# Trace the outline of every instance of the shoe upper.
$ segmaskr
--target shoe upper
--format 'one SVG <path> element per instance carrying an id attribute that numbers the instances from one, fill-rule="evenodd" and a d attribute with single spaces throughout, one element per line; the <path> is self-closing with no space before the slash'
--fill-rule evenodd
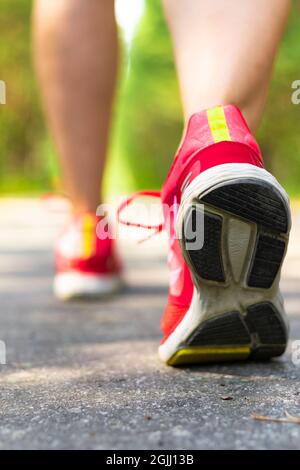
<path id="1" fill-rule="evenodd" d="M 186 133 L 162 190 L 161 196 L 164 210 L 165 225 L 169 235 L 169 250 L 168 263 L 170 274 L 170 287 L 168 301 L 161 324 L 165 337 L 163 341 L 168 337 L 180 322 L 189 308 L 193 293 L 193 284 L 189 270 L 182 256 L 180 246 L 176 237 L 174 225 L 182 193 L 195 178 L 201 173 L 212 167 L 229 163 L 243 163 L 252 164 L 259 167 L 263 167 L 263 160 L 259 147 L 239 109 L 232 105 L 215 107 L 195 114 L 190 118 L 187 128 Z"/>
<path id="2" fill-rule="evenodd" d="M 73 271 L 79 272 L 83 274 L 92 274 L 97 275 L 116 274 L 121 271 L 121 262 L 116 253 L 115 246 L 110 227 L 104 219 L 92 214 L 87 213 L 73 219 L 66 227 L 61 234 L 56 243 L 55 256 L 55 261 L 57 273 L 61 273 Z"/>

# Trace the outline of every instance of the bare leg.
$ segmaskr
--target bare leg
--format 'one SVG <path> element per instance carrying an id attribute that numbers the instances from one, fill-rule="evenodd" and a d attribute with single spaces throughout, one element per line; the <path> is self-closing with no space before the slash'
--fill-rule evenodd
<path id="1" fill-rule="evenodd" d="M 274 59 L 286 22 L 291 0 L 163 0 L 166 14 L 173 40 L 186 120 L 194 112 L 217 105 L 234 104 L 240 107 L 246 118 L 252 130 L 256 129 L 265 103 Z"/>
<path id="2" fill-rule="evenodd" d="M 63 172 L 65 189 L 73 205 L 74 212 L 94 212 L 99 203 L 101 182 L 105 161 L 110 124 L 111 109 L 116 80 L 118 52 L 116 27 L 113 0 L 36 0 L 33 16 L 34 26 L 34 42 L 35 60 L 43 94 L 47 114 L 57 147 Z"/>

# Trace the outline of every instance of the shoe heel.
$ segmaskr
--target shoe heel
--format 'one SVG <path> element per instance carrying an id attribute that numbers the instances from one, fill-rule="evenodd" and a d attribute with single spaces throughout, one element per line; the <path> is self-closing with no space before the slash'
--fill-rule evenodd
<path id="1" fill-rule="evenodd" d="M 287 249 L 291 220 L 288 200 L 283 190 L 272 176 L 260 168 L 250 169 L 249 175 L 244 170 L 244 166 L 240 164 L 236 176 L 234 172 L 223 181 L 218 174 L 215 182 L 205 189 L 194 184 L 193 191 L 182 205 L 177 226 L 180 230 L 182 253 L 190 269 L 197 294 L 197 299 L 192 307 L 191 319 L 199 318 L 198 325 L 178 348 L 169 360 L 169 365 L 180 365 L 188 363 L 214 362 L 250 359 L 268 359 L 282 354 L 285 350 L 288 337 L 288 326 L 279 289 L 280 271 Z M 198 213 L 202 213 L 204 224 L 204 240 L 202 249 L 190 249 L 185 238 L 186 227 L 191 226 Z"/>

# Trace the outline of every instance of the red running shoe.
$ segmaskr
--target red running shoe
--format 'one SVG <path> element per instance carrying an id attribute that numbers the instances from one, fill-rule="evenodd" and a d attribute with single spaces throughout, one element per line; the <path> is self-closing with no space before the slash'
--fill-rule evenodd
<path id="1" fill-rule="evenodd" d="M 99 222 L 102 220 L 94 214 L 85 214 L 75 219 L 66 228 L 58 239 L 55 252 L 56 264 L 56 274 L 54 282 L 54 291 L 57 297 L 62 300 L 67 300 L 80 297 L 99 297 L 108 295 L 114 293 L 119 290 L 122 285 L 121 274 L 121 264 L 115 252 L 114 241 L 111 237 L 105 236 L 105 227 L 101 228 Z M 98 233 L 97 237 L 96 229 Z"/>
<path id="2" fill-rule="evenodd" d="M 166 227 L 170 237 L 169 265 L 171 274 L 168 303 L 161 323 L 164 337 L 159 348 L 160 358 L 169 365 L 177 365 L 219 361 L 268 358 L 281 355 L 285 351 L 288 335 L 288 326 L 279 289 L 280 269 L 286 253 L 291 222 L 288 196 L 275 178 L 264 169 L 260 150 L 241 113 L 234 105 L 216 107 L 193 115 L 189 122 L 186 134 L 163 188 L 161 197 L 164 205 Z M 197 220 L 203 220 L 204 224 L 197 225 Z"/>

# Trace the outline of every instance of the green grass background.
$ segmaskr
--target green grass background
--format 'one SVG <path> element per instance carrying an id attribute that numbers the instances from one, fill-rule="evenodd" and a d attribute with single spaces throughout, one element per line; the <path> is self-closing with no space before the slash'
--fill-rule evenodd
<path id="1" fill-rule="evenodd" d="M 124 53 L 122 62 L 123 78 L 119 88 L 115 111 L 115 123 L 112 136 L 105 182 L 106 192 L 110 194 L 119 194 L 142 188 L 159 188 L 165 177 L 181 136 L 182 116 L 171 46 L 159 0 L 146 0 L 146 8 L 131 45 L 129 54 Z M 0 107 L 0 195 L 42 193 L 56 188 L 60 178 L 54 147 L 46 128 L 41 110 L 38 91 L 31 60 L 30 22 L 31 6 L 30 0 L 0 0 L 0 79 L 5 81 L 7 86 L 7 104 Z M 300 1 L 295 0 L 288 26 L 275 67 L 267 108 L 257 136 L 265 156 L 266 163 L 292 196 L 300 196 L 300 107 L 291 103 L 291 83 L 300 78 Z"/>

